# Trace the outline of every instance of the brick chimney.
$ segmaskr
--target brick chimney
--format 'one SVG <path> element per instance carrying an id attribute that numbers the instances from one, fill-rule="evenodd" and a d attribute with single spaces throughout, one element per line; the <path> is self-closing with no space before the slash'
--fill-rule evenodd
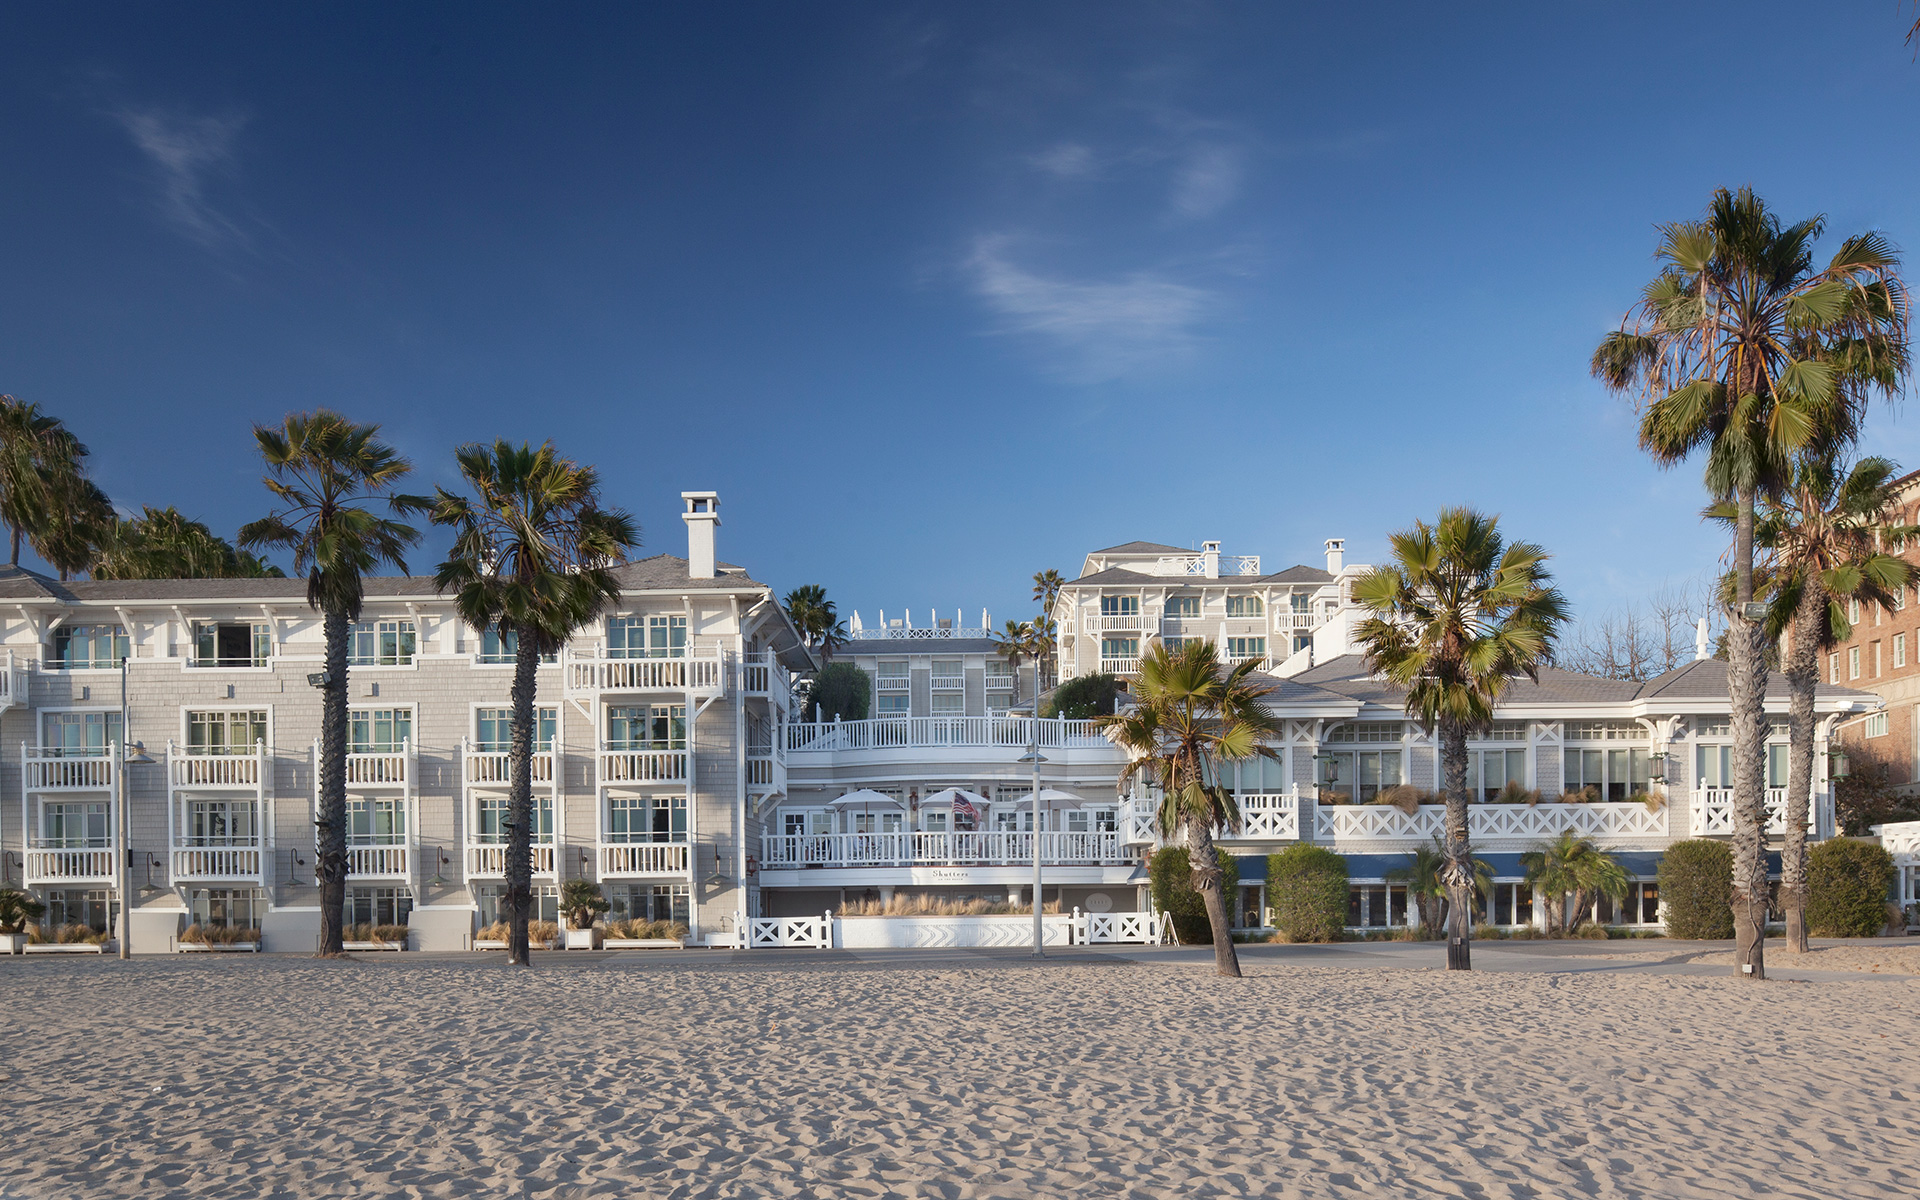
<path id="1" fill-rule="evenodd" d="M 715 528 L 720 524 L 717 493 L 710 491 L 690 491 L 681 493 L 686 508 L 682 515 L 688 531 L 688 566 L 690 577 L 698 579 L 711 579 L 716 577 Z"/>

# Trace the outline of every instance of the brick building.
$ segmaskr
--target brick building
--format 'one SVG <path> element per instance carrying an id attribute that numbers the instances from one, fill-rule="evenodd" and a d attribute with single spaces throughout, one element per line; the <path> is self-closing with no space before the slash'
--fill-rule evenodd
<path id="1" fill-rule="evenodd" d="M 1874 692 L 1887 702 L 1882 711 L 1841 724 L 1834 733 L 1834 743 L 1849 750 L 1854 776 L 1872 775 L 1901 795 L 1920 795 L 1920 589 L 1909 585 L 1889 608 L 1872 602 L 1849 602 L 1849 616 L 1854 625 L 1851 638 L 1830 650 L 1825 657 L 1822 676 L 1827 683 Z M 1898 479 L 1898 521 L 1920 525 L 1920 470 Z M 1920 568 L 1920 545 L 1908 545 L 1903 556 Z"/>

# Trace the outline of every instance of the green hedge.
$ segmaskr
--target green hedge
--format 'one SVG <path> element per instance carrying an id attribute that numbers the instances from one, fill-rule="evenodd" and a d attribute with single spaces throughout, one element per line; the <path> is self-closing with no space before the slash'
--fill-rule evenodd
<path id="1" fill-rule="evenodd" d="M 1808 935 L 1823 937 L 1872 937 L 1881 933 L 1886 923 L 1889 889 L 1895 870 L 1891 854 L 1878 844 L 1840 838 L 1821 843 L 1811 849 L 1809 857 L 1806 920 Z"/>
<path id="2" fill-rule="evenodd" d="M 1717 940 L 1733 938 L 1732 887 L 1732 858 L 1730 848 L 1722 842 L 1690 839 L 1670 845 L 1664 853 L 1658 872 L 1659 895 L 1665 907 L 1665 926 L 1669 937 L 1698 940 Z"/>
<path id="3" fill-rule="evenodd" d="M 1075 677 L 1060 685 L 1042 705 L 1042 717 L 1081 720 L 1114 714 L 1117 698 L 1126 694 L 1118 678 L 1111 674 L 1093 674 Z"/>
<path id="4" fill-rule="evenodd" d="M 1349 902 L 1349 875 L 1345 857 L 1324 848 L 1300 842 L 1268 858 L 1267 900 L 1275 927 L 1288 942 L 1334 942 L 1343 938 Z"/>
<path id="5" fill-rule="evenodd" d="M 812 720 L 831 721 L 837 717 L 844 720 L 863 720 L 868 718 L 871 699 L 871 681 L 865 671 L 851 663 L 835 662 L 823 667 L 812 681 L 808 704 Z"/>
<path id="6" fill-rule="evenodd" d="M 1191 887 L 1191 868 L 1187 849 L 1182 846 L 1162 848 L 1153 855 L 1149 867 L 1150 889 L 1156 908 L 1170 916 L 1179 940 L 1184 944 L 1213 944 L 1213 935 L 1202 896 Z M 1233 856 L 1215 849 L 1222 874 L 1223 898 L 1231 925 L 1238 878 L 1237 864 Z"/>

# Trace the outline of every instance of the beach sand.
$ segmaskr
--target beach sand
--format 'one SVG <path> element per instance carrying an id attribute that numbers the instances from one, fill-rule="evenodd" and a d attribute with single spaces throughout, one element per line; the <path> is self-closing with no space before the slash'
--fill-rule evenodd
<path id="1" fill-rule="evenodd" d="M 1254 962 L 1245 981 L 1217 980 L 1202 967 L 1069 958 L 1044 965 L 885 967 L 861 964 L 568 962 L 554 955 L 529 973 L 470 958 L 324 963 L 299 958 L 0 962 L 0 1002 L 10 1037 L 0 1067 L 9 1124 L 0 1197 L 864 1197 L 1249 1196 L 1312 1197 L 1877 1197 L 1920 1194 L 1920 983 L 1888 979 L 1748 984 L 1730 978 L 1647 974 L 1625 962 L 1578 973 L 1375 970 Z"/>

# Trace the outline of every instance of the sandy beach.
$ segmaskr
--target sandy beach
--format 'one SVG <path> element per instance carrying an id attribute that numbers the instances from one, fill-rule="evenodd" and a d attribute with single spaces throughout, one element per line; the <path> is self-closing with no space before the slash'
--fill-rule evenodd
<path id="1" fill-rule="evenodd" d="M 548 956 L 526 974 L 474 957 L 321 963 L 299 958 L 0 962 L 0 1001 L 12 1036 L 0 1069 L 11 1125 L 0 1197 L 790 1197 L 1315 1196 L 1877 1197 L 1920 1193 L 1920 1047 L 1908 1034 L 1920 983 L 1886 976 L 1745 984 L 1717 975 L 1662 973 L 1623 961 L 1472 973 L 1295 963 L 1282 948 L 1260 948 L 1243 982 L 1218 980 L 1187 960 L 1065 955 L 1036 968 L 1010 956 L 958 956 L 906 966 L 832 958 Z"/>

